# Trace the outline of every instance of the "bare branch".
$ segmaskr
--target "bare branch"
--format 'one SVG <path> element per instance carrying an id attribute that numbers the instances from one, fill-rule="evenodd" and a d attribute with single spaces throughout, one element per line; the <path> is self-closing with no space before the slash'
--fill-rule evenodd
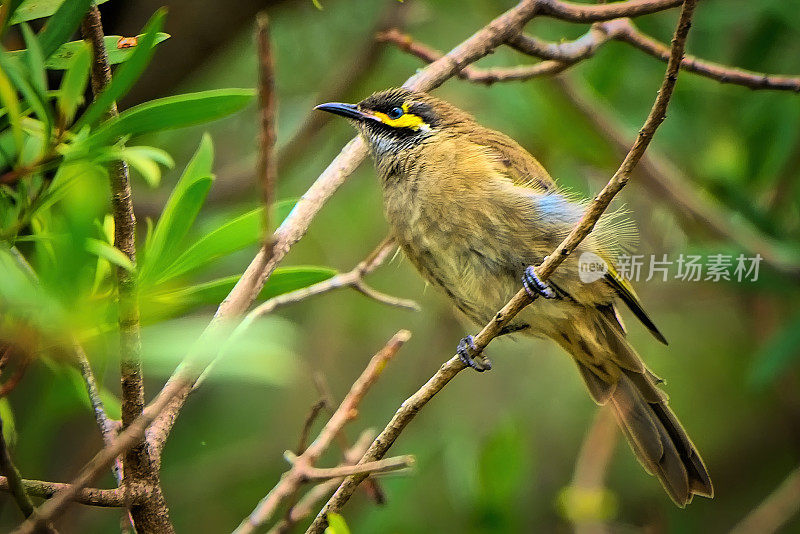
<path id="1" fill-rule="evenodd" d="M 721 83 L 741 85 L 751 89 L 800 91 L 800 77 L 795 76 L 791 77 L 765 74 L 728 66 L 698 58 L 687 54 L 681 62 L 681 69 L 695 73 L 715 80 Z M 669 57 L 669 47 L 638 30 L 631 21 L 626 20 L 623 29 L 613 37 L 614 39 L 627 43 L 642 51 L 663 61 L 667 61 Z"/>
<path id="2" fill-rule="evenodd" d="M 588 5 L 556 0 L 539 0 L 539 14 L 571 22 L 587 23 L 604 21 L 624 17 L 634 17 L 659 12 L 683 4 L 682 0 L 630 0 L 623 2 L 616 2 L 608 4 Z"/>
<path id="3" fill-rule="evenodd" d="M 306 473 L 326 450 L 345 424 L 357 416 L 357 408 L 366 393 L 398 350 L 410 337 L 410 332 L 401 330 L 391 338 L 383 348 L 373 356 L 366 368 L 353 384 L 350 390 L 313 443 L 294 461 L 291 469 L 285 473 L 279 482 L 256 507 L 253 511 L 235 530 L 236 534 L 251 533 L 270 519 L 281 502 L 293 494 L 307 478 Z"/>
<path id="4" fill-rule="evenodd" d="M 260 125 L 259 132 L 259 146 L 257 168 L 257 175 L 261 188 L 265 216 L 264 227 L 265 231 L 269 232 L 269 208 L 273 204 L 276 179 L 276 164 L 274 152 L 274 147 L 276 140 L 276 105 L 274 73 L 274 62 L 272 52 L 269 28 L 269 20 L 266 13 L 260 13 L 256 19 L 256 35 L 258 59 L 258 85 Z"/>
<path id="5" fill-rule="evenodd" d="M 143 502 L 149 497 L 150 493 L 146 488 L 139 486 L 131 486 L 133 487 L 108 489 L 83 488 L 76 494 L 74 502 L 85 505 L 101 507 L 117 507 L 124 508 L 134 504 Z M 22 479 L 21 483 L 26 492 L 30 495 L 47 499 L 51 498 L 58 492 L 69 488 L 69 484 L 35 480 Z M 0 491 L 11 491 L 9 482 L 6 477 L 0 477 Z"/>
<path id="6" fill-rule="evenodd" d="M 348 272 L 335 275 L 329 279 L 310 286 L 269 299 L 251 311 L 242 323 L 243 326 L 250 323 L 256 319 L 272 312 L 277 308 L 304 300 L 309 297 L 325 293 L 337 289 L 350 287 L 375 300 L 393 306 L 418 311 L 420 307 L 413 301 L 389 296 L 379 292 L 366 285 L 363 279 L 365 275 L 369 274 L 382 265 L 395 247 L 392 238 L 387 238 L 372 251 L 370 255 Z"/>
<path id="7" fill-rule="evenodd" d="M 311 481 L 318 480 L 326 480 L 334 478 L 341 478 L 356 474 L 365 474 L 372 475 L 406 469 L 414 466 L 415 460 L 413 456 L 409 455 L 406 455 L 358 464 L 346 464 L 331 468 L 320 468 L 309 465 L 299 465 L 298 468 L 304 478 Z M 293 466 L 297 464 L 298 457 L 289 451 L 286 451 L 285 456 Z"/>
<path id="8" fill-rule="evenodd" d="M 316 420 L 319 414 L 325 407 L 328 402 L 324 399 L 319 399 L 312 407 L 304 422 L 295 455 L 301 455 L 307 448 L 309 435 L 313 424 Z"/>
<path id="9" fill-rule="evenodd" d="M 672 43 L 671 56 L 662 84 L 652 108 L 630 151 L 610 181 L 589 205 L 581 220 L 569 235 L 545 260 L 537 269 L 538 277 L 549 278 L 556 269 L 590 232 L 615 195 L 626 185 L 633 169 L 641 158 L 659 125 L 664 121 L 666 109 L 674 88 L 691 22 L 696 0 L 685 0 Z M 467 366 L 456 355 L 442 365 L 439 371 L 413 395 L 403 403 L 359 463 L 372 461 L 382 458 L 403 430 L 425 404 L 448 383 L 455 375 Z M 481 351 L 518 312 L 533 301 L 525 290 L 521 289 L 495 316 L 492 322 L 486 325 L 474 339 L 477 350 Z M 309 528 L 307 533 L 322 533 L 326 524 L 326 514 L 339 510 L 349 499 L 365 476 L 355 475 L 347 478 L 328 501 Z M 591 7 L 610 7 L 604 5 Z"/>
<path id="10" fill-rule="evenodd" d="M 756 509 L 751 512 L 731 530 L 731 534 L 771 534 L 776 532 L 800 510 L 800 466 L 791 472 L 787 477 Z"/>

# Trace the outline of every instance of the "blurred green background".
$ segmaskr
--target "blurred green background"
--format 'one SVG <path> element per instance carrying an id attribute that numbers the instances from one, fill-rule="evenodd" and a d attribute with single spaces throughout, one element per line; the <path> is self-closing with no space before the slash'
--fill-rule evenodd
<path id="1" fill-rule="evenodd" d="M 390 308 L 345 289 L 281 310 L 263 323 L 258 350 L 222 362 L 184 408 L 163 456 L 162 481 L 177 532 L 223 532 L 233 529 L 287 469 L 281 453 L 295 447 L 305 415 L 318 397 L 311 375 L 323 373 L 338 401 L 375 351 L 401 327 L 414 334 L 372 390 L 347 432 L 353 440 L 364 427 L 383 427 L 400 403 L 434 373 L 472 326 L 459 323 L 444 298 L 426 285 L 400 254 L 367 280 L 380 290 L 421 303 L 420 313 Z M 672 405 L 703 454 L 717 489 L 715 500 L 698 499 L 683 511 L 673 506 L 655 479 L 646 475 L 623 442 L 618 443 L 606 478 L 607 502 L 595 510 L 619 532 L 725 532 L 764 499 L 800 463 L 800 316 L 798 275 L 763 264 L 758 282 L 639 282 L 637 291 L 671 345 L 663 347 L 629 319 L 630 339 L 654 371 L 665 378 Z M 361 491 L 342 512 L 353 532 L 566 532 L 572 528 L 559 498 L 570 484 L 581 443 L 597 412 L 569 359 L 550 342 L 500 339 L 489 348 L 495 365 L 490 374 L 462 373 L 418 417 L 393 447 L 392 454 L 414 453 L 418 466 L 410 473 L 380 478 L 389 503 L 377 507 Z M 121 107 L 175 93 L 222 87 L 254 87 L 257 82 L 252 20 L 259 9 L 269 12 L 274 45 L 279 106 L 278 151 L 283 150 L 320 98 L 356 101 L 374 91 L 400 84 L 422 64 L 392 47 L 371 44 L 379 19 L 385 18 L 434 48 L 448 50 L 514 3 L 471 0 L 324 0 L 321 11 L 311 2 L 222 2 L 174 0 L 164 29 L 173 37 L 159 46 L 153 63 Z M 735 232 L 748 227 L 793 261 L 800 246 L 800 99 L 790 92 L 754 91 L 683 73 L 651 153 L 665 159 L 717 209 L 723 209 Z M 564 186 L 589 197 L 613 174 L 621 157 L 549 79 L 483 87 L 451 79 L 436 94 L 475 114 L 482 123 L 510 134 L 537 157 Z M 24 477 L 66 481 L 102 444 L 74 376 L 37 361 L 9 397 L 16 424 L 15 457 Z M 256 113 L 251 109 L 208 126 L 152 136 L 140 142 L 167 149 L 177 164 L 156 190 L 134 175 L 134 201 L 140 222 L 157 217 L 180 172 L 207 130 L 214 140 L 216 181 L 194 231 L 199 235 L 259 205 L 260 194 L 255 183 Z M 782 1 L 710 0 L 699 5 L 688 47 L 689 53 L 757 71 L 800 74 L 800 16 L 795 3 Z M 335 194 L 282 265 L 320 265 L 348 271 L 386 235 L 378 183 L 368 162 Z M 664 64 L 622 43 L 611 42 L 567 76 L 632 136 L 645 118 L 663 76 Z M 732 240 L 715 238 L 702 222 L 681 213 L 637 175 L 621 196 L 640 230 L 639 254 L 754 254 Z M 353 133 L 344 121 L 332 121 L 283 155 L 277 198 L 299 198 Z M 144 329 L 148 397 L 158 390 L 211 308 Z M 110 2 L 101 6 L 106 34 L 135 35 L 162 1 L 146 0 L 133 3 Z M 58 524 L 62 532 L 111 532 L 119 527 L 118 511 L 73 506 Z M 91 345 L 89 354 L 111 392 L 117 391 L 117 345 L 110 339 Z M 588 28 L 538 18 L 527 31 L 545 39 L 576 38 Z M 255 248 L 227 256 L 193 281 L 242 272 Z M 677 14 L 673 11 L 636 20 L 642 30 L 668 42 Z M 502 66 L 532 61 L 504 48 L 478 64 Z M 19 513 L 7 498 L 0 500 L 0 530 L 17 524 Z M 325 457 L 324 466 L 339 461 L 335 450 Z M 800 532 L 796 517 L 784 531 Z"/>

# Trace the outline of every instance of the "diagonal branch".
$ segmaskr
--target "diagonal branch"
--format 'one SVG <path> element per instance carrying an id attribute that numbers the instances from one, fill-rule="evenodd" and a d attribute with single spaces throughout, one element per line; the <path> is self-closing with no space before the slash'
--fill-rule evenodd
<path id="1" fill-rule="evenodd" d="M 536 270 L 540 278 L 547 279 L 591 231 L 613 198 L 628 182 L 632 171 L 644 153 L 659 125 L 663 122 L 668 104 L 675 86 L 695 6 L 697 0 L 686 0 L 683 5 L 676 30 L 672 41 L 671 56 L 664 78 L 653 106 L 633 145 L 617 171 L 608 183 L 589 205 L 581 220 L 563 242 L 544 261 Z M 466 366 L 457 355 L 442 365 L 438 372 L 412 396 L 404 402 L 362 458 L 360 463 L 378 460 L 383 457 L 400 434 L 421 408 Z M 477 351 L 482 351 L 511 319 L 533 300 L 522 288 L 495 316 L 474 339 Z M 336 512 L 347 502 L 363 479 L 364 475 L 355 475 L 347 478 L 321 510 L 308 530 L 306 534 L 319 534 L 325 529 L 327 513 Z"/>
<path id="2" fill-rule="evenodd" d="M 744 518 L 731 530 L 731 534 L 771 534 L 780 530 L 800 509 L 800 467 L 796 467 L 783 481 L 762 503 Z"/>

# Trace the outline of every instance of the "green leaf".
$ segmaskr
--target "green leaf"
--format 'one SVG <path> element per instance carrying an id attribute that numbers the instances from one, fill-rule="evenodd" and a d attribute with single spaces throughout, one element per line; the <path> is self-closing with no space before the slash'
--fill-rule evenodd
<path id="1" fill-rule="evenodd" d="M 87 44 L 83 43 L 78 49 L 71 59 L 70 64 L 63 77 L 59 93 L 58 106 L 64 125 L 68 125 L 72 123 L 77 108 L 83 101 L 84 94 L 88 80 L 91 58 L 91 54 Z"/>
<path id="2" fill-rule="evenodd" d="M 253 90 L 243 89 L 221 89 L 180 95 L 154 100 L 134 107 L 124 112 L 117 117 L 102 124 L 83 144 L 87 147 L 108 144 L 123 136 L 133 136 L 151 132 L 179 128 L 215 120 L 240 110 L 250 103 L 254 94 Z"/>
<path id="3" fill-rule="evenodd" d="M 13 447 L 16 443 L 17 438 L 16 423 L 13 411 L 7 396 L 0 399 L 0 419 L 2 419 L 2 434 L 5 441 L 9 446 Z"/>
<path id="4" fill-rule="evenodd" d="M 251 211 L 230 221 L 202 237 L 179 256 L 172 264 L 164 268 L 156 282 L 161 283 L 175 277 L 197 269 L 219 258 L 258 242 L 263 235 L 263 208 Z"/>
<path id="5" fill-rule="evenodd" d="M 290 199 L 285 199 L 275 202 L 273 206 L 273 211 L 275 219 L 276 225 L 274 226 L 278 226 L 282 223 L 292 210 L 299 200 L 299 198 L 288 198 Z"/>
<path id="6" fill-rule="evenodd" d="M 92 175 L 107 178 L 107 170 L 102 166 L 90 161 L 83 160 L 81 161 L 65 163 L 59 166 L 55 176 L 49 188 L 45 191 L 36 207 L 35 213 L 48 208 L 60 200 L 79 179 Z M 94 181 L 99 182 L 100 178 Z"/>
<path id="7" fill-rule="evenodd" d="M 161 177 L 161 170 L 159 164 L 170 168 L 174 166 L 174 162 L 167 152 L 153 147 L 141 146 L 134 147 L 126 147 L 111 149 L 108 153 L 109 157 L 123 160 L 136 170 L 148 183 L 152 187 L 158 187 Z"/>
<path id="8" fill-rule="evenodd" d="M 157 35 L 163 27 L 167 11 L 163 8 L 156 11 L 144 28 L 144 36 L 136 47 L 129 60 L 116 71 L 111 82 L 105 90 L 92 102 L 76 124 L 74 128 L 78 130 L 85 125 L 93 124 L 106 114 L 113 103 L 125 95 L 139 78 L 153 56 Z"/>
<path id="9" fill-rule="evenodd" d="M 328 524 L 323 534 L 350 534 L 350 530 L 346 523 L 344 519 L 341 515 L 336 513 L 331 512 L 326 515 L 326 517 Z"/>
<path id="10" fill-rule="evenodd" d="M 96 255 L 105 259 L 111 263 L 130 271 L 134 271 L 135 267 L 128 257 L 121 251 L 109 243 L 93 238 L 87 238 L 85 244 L 86 251 Z"/>
<path id="11" fill-rule="evenodd" d="M 172 291 L 161 292 L 143 296 L 143 301 L 152 305 L 155 313 L 162 313 L 166 310 L 181 311 L 208 305 L 218 305 L 234 287 L 241 275 L 234 275 L 187 287 Z M 297 290 L 328 279 L 337 274 L 336 270 L 331 268 L 314 266 L 293 266 L 292 267 L 276 268 L 257 298 L 266 300 L 275 296 Z"/>
<path id="12" fill-rule="evenodd" d="M 763 386 L 771 382 L 788 368 L 794 362 L 800 359 L 800 313 L 793 316 L 757 353 L 751 373 L 751 382 L 756 386 Z"/>
<path id="13" fill-rule="evenodd" d="M 21 126 L 21 110 L 18 98 L 16 92 L 9 79 L 6 68 L 0 68 L 0 101 L 8 110 L 8 117 L 10 122 L 13 142 L 11 153 L 6 155 L 7 159 L 15 159 L 11 154 L 17 154 L 22 150 L 23 142 L 23 134 Z M 13 162 L 8 161 L 9 164 Z"/>
<path id="14" fill-rule="evenodd" d="M 300 371 L 299 359 L 293 349 L 298 338 L 296 327 L 290 322 L 277 316 L 263 318 L 232 342 L 224 330 L 211 333 L 207 332 L 208 319 L 200 317 L 191 317 L 161 322 L 147 326 L 143 329 L 142 342 L 142 356 L 149 373 L 160 376 L 169 376 L 186 356 L 187 347 L 194 347 L 200 338 L 204 340 L 201 350 L 208 350 L 210 358 L 224 350 L 224 357 L 216 359 L 213 370 L 207 378 L 211 380 L 237 383 L 266 384 L 273 386 L 285 386 L 294 383 Z"/>
<path id="15" fill-rule="evenodd" d="M 39 35 L 39 41 L 41 48 L 43 57 L 47 58 L 69 39 L 69 38 L 77 29 L 83 16 L 88 12 L 93 0 L 65 0 L 48 20 L 43 31 Z"/>
<path id="16" fill-rule="evenodd" d="M 151 278 L 152 273 L 161 273 L 179 255 L 178 246 L 187 234 L 206 198 L 212 184 L 213 145 L 210 136 L 205 134 L 195 154 L 185 169 L 172 192 L 146 245 L 140 280 L 144 282 Z"/>
<path id="17" fill-rule="evenodd" d="M 12 20 L 21 3 L 21 0 L 5 0 L 0 6 L 0 36 L 2 36 L 6 28 L 12 24 Z"/>
<path id="18" fill-rule="evenodd" d="M 64 0 L 25 0 L 16 10 L 10 20 L 10 26 L 22 22 L 47 17 L 53 14 L 60 7 Z M 101 5 L 109 0 L 95 0 L 95 5 Z"/>
<path id="19" fill-rule="evenodd" d="M 44 66 L 44 58 L 40 44 L 38 39 L 28 24 L 22 24 L 21 29 L 27 48 L 25 52 L 25 61 L 28 66 L 30 78 L 33 86 L 39 94 L 42 101 L 46 101 L 47 95 L 47 91 L 46 74 Z"/>

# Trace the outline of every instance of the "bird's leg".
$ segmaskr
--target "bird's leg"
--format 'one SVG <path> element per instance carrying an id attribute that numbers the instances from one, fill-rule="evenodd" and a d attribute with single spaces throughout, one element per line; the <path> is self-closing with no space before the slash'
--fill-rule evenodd
<path id="1" fill-rule="evenodd" d="M 463 363 L 479 372 L 490 370 L 492 367 L 491 361 L 478 350 L 474 343 L 474 339 L 472 335 L 468 335 L 460 341 L 456 350 Z"/>
<path id="2" fill-rule="evenodd" d="M 557 296 L 554 290 L 547 283 L 540 280 L 533 266 L 527 266 L 522 277 L 522 284 L 529 296 L 533 299 L 536 299 L 539 295 L 547 299 L 553 299 Z"/>

